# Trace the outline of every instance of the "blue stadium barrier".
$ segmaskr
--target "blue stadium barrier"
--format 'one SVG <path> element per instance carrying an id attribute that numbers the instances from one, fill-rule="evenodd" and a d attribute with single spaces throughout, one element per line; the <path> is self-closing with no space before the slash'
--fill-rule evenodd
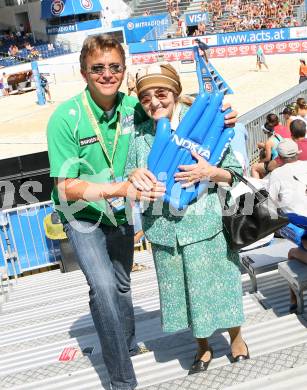
<path id="1" fill-rule="evenodd" d="M 8 259 L 8 274 L 13 277 L 14 273 L 13 261 L 14 262 L 17 274 L 21 274 L 26 271 L 51 265 L 60 259 L 60 253 L 59 242 L 48 239 L 45 234 L 43 225 L 43 221 L 46 215 L 54 211 L 51 201 L 41 203 L 3 211 L 3 213 L 7 220 L 6 229 L 13 259 Z M 9 249 L 5 235 L 4 226 L 0 227 L 1 248 L 0 257 L 0 267 L 5 267 Z"/>

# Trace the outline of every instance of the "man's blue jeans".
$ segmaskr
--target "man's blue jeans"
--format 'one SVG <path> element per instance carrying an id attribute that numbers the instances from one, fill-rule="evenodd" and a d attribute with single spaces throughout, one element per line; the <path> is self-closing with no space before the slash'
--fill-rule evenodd
<path id="1" fill-rule="evenodd" d="M 134 389 L 137 384 L 132 363 L 128 352 L 136 347 L 135 332 L 135 325 L 130 286 L 130 274 L 133 262 L 134 236 L 133 226 L 126 224 L 115 227 L 100 225 L 94 228 L 95 223 L 90 221 L 78 221 L 75 230 L 69 223 L 65 224 L 65 231 L 75 251 L 80 267 L 84 274 L 90 287 L 90 308 L 96 330 L 101 344 L 103 359 L 108 370 L 113 390 L 126 390 Z"/>

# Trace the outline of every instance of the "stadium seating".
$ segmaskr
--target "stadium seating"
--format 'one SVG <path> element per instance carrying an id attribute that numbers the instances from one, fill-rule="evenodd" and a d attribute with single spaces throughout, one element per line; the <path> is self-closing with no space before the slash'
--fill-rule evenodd
<path id="1" fill-rule="evenodd" d="M 138 5 L 136 11 L 130 16 L 134 17 L 138 17 L 142 16 L 147 9 L 150 10 L 150 14 L 153 15 L 161 14 L 163 13 L 167 13 L 167 4 L 166 0 L 157 0 L 159 1 L 151 0 L 141 0 Z M 181 14 L 185 12 L 187 8 L 192 2 L 191 0 L 182 0 L 179 4 L 179 9 L 181 13 Z"/>
<path id="2" fill-rule="evenodd" d="M 54 44 L 52 50 L 48 50 L 48 43 L 41 40 L 37 40 L 34 42 L 33 38 L 30 36 L 23 40 L 16 38 L 2 38 L 0 46 L 0 67 L 6 67 L 16 65 L 24 62 L 28 62 L 34 59 L 43 59 L 62 55 L 67 54 L 71 52 L 69 49 L 65 48 L 60 44 Z M 11 56 L 8 53 L 9 49 L 11 45 L 16 45 L 19 50 L 17 55 Z M 24 47 L 26 42 L 30 44 L 37 51 L 38 55 L 33 55 L 30 50 L 29 50 Z"/>
<path id="3" fill-rule="evenodd" d="M 241 23 L 245 17 L 248 19 L 248 13 L 243 5 L 243 1 L 236 2 L 244 9 L 239 9 L 238 16 L 241 18 L 237 20 L 231 18 L 234 14 L 233 7 L 235 2 L 227 0 L 221 0 L 221 8 L 222 12 L 217 16 L 214 16 L 210 5 L 213 0 L 209 0 L 205 3 L 209 4 L 208 12 L 210 22 L 206 27 L 206 34 L 224 32 L 247 30 L 264 28 L 262 22 L 257 23 L 245 26 Z M 137 9 L 133 12 L 132 17 L 142 16 L 146 10 L 150 10 L 150 15 L 155 15 L 165 13 L 167 12 L 167 0 L 161 0 L 157 1 L 151 0 L 140 0 Z M 300 25 L 298 10 L 303 4 L 303 0 L 292 0 L 288 3 L 293 6 L 293 12 L 282 20 L 278 17 L 270 17 L 270 24 L 273 24 L 272 28 L 277 27 L 286 27 L 289 25 Z M 185 13 L 200 12 L 202 1 L 198 0 L 194 1 L 188 0 L 182 0 L 179 4 L 180 16 L 182 17 Z M 259 2 L 256 0 L 252 0 L 249 5 L 257 7 L 259 12 Z M 254 14 L 253 18 L 257 21 L 259 20 L 260 16 Z M 163 36 L 163 38 L 167 38 L 167 31 Z M 174 32 L 171 27 L 168 32 Z M 269 17 L 265 13 L 264 18 Z M 266 28 L 271 28 L 270 25 Z"/>
<path id="4" fill-rule="evenodd" d="M 220 15 L 215 19 L 214 24 L 212 30 L 207 31 L 207 33 L 214 32 L 222 32 L 239 31 L 243 30 L 256 28 L 252 26 L 248 26 L 247 28 L 242 28 L 241 26 L 235 27 L 233 23 L 230 21 L 231 17 L 234 13 L 232 7 L 236 2 L 232 1 L 221 0 L 221 7 L 222 11 Z M 285 22 L 281 24 L 286 24 L 293 21 L 293 17 L 298 18 L 298 8 L 303 4 L 303 0 L 291 0 L 289 3 L 293 5 L 293 13 L 285 19 Z M 188 8 L 187 12 L 195 12 L 200 11 L 202 1 L 198 0 L 192 2 Z M 238 15 L 242 21 L 244 17 L 248 18 L 248 11 L 239 9 Z M 280 18 L 269 17 L 266 13 L 263 18 L 268 18 L 275 22 L 280 23 Z M 259 3 L 257 0 L 253 0 L 247 3 L 252 6 L 253 5 L 259 8 Z M 209 18 L 212 26 L 213 16 L 213 12 L 209 10 Z M 253 16 L 254 19 L 258 20 L 261 16 L 258 14 Z M 240 6 L 245 2 L 242 1 L 236 1 Z M 285 27 L 285 25 L 275 26 L 276 27 Z M 212 3 L 212 0 L 207 1 L 208 4 Z M 229 8 L 230 2 L 232 6 Z"/>

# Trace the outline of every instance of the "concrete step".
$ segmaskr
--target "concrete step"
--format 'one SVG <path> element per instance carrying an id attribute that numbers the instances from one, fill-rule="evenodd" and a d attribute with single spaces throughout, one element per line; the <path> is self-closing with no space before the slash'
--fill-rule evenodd
<path id="1" fill-rule="evenodd" d="M 248 293 L 250 281 L 247 275 L 242 276 L 244 294 L 243 299 L 246 321 L 242 328 L 243 335 L 248 345 L 252 360 L 235 365 L 230 364 L 229 355 L 230 351 L 228 334 L 217 332 L 209 339 L 214 351 L 214 358 L 207 373 L 186 377 L 196 350 L 195 342 L 189 330 L 168 334 L 162 332 L 160 324 L 159 299 L 156 278 L 150 252 L 141 252 L 134 257 L 136 262 L 147 265 L 148 270 L 132 273 L 133 300 L 136 314 L 137 339 L 152 351 L 132 358 L 140 388 L 148 386 L 148 389 L 190 389 L 190 385 L 200 388 L 212 389 L 243 385 L 265 383 L 266 378 L 272 378 L 272 383 L 280 383 L 279 376 L 284 370 L 290 371 L 290 363 L 297 371 L 307 362 L 306 351 L 307 341 L 306 322 L 304 316 L 280 315 L 286 312 L 282 308 L 287 306 L 287 287 L 276 271 L 259 276 L 259 286 L 264 304 L 271 308 L 266 311 L 254 296 Z M 4 305 L 0 321 L 0 389 L 12 388 L 17 390 L 38 389 L 103 389 L 101 382 L 107 383 L 108 375 L 101 359 L 99 342 L 88 307 L 87 285 L 80 271 L 67 274 L 51 271 L 49 281 L 47 273 L 35 275 L 20 281 L 16 287 L 10 301 Z M 82 356 L 81 351 L 75 360 L 65 362 L 59 361 L 59 357 L 65 348 L 93 348 L 91 356 Z M 57 291 L 66 284 L 66 288 L 61 296 Z M 39 294 L 39 286 L 43 286 L 43 294 Z M 282 356 L 282 363 L 278 360 L 277 356 Z M 31 289 L 32 282 L 35 290 Z"/>
<path id="2" fill-rule="evenodd" d="M 251 360 L 237 365 L 230 364 L 229 357 L 228 334 L 214 334 L 210 339 L 210 343 L 214 351 L 214 358 L 207 373 L 202 374 L 200 379 L 207 388 L 216 388 L 211 386 L 219 377 L 225 379 L 224 384 L 229 384 L 229 372 L 236 371 L 236 376 L 240 376 L 241 380 L 248 381 L 255 378 L 250 371 L 254 372 L 257 365 L 262 369 L 262 374 L 257 373 L 258 377 L 265 376 L 265 365 L 271 364 L 270 370 L 286 368 L 295 361 L 297 365 L 307 361 L 307 334 L 305 326 L 295 315 L 289 315 L 282 318 L 276 318 L 265 323 L 265 333 L 262 324 L 256 324 L 243 330 L 244 337 L 247 342 L 251 356 Z M 187 388 L 185 381 L 191 382 L 191 378 L 195 381 L 197 376 L 185 377 L 197 349 L 190 332 L 183 332 L 179 334 L 158 338 L 152 343 L 153 351 L 133 358 L 133 362 L 139 383 L 141 387 L 148 386 L 153 389 L 171 389 L 172 380 L 179 381 L 183 381 L 180 388 Z M 88 359 L 83 357 L 71 362 L 56 362 L 55 359 L 58 355 L 57 345 L 53 345 L 55 349 L 49 350 L 48 360 L 45 354 L 36 356 L 39 366 L 32 366 L 26 359 L 27 355 L 20 356 L 20 366 L 21 370 L 13 371 L 18 365 L 18 359 L 14 361 L 14 357 L 7 355 L 0 366 L 6 369 L 7 374 L 0 377 L 0 383 L 5 385 L 9 382 L 15 388 L 23 378 L 24 383 L 29 382 L 24 388 L 34 388 L 38 386 L 44 390 L 49 388 L 47 384 L 56 383 L 62 373 L 61 386 L 72 389 L 72 383 L 75 379 L 74 374 L 78 375 L 79 371 L 86 370 L 88 388 L 92 389 L 94 384 L 98 382 L 99 371 L 104 370 L 99 359 L 99 353 L 95 354 Z M 84 345 L 81 340 L 80 347 Z M 300 356 L 300 361 L 296 360 Z M 12 366 L 8 367 L 11 362 Z"/>

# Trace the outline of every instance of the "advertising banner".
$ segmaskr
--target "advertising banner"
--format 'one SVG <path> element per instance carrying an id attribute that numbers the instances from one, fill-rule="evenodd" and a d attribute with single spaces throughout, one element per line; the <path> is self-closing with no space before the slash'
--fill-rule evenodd
<path id="1" fill-rule="evenodd" d="M 136 54 L 132 56 L 132 64 L 144 64 L 158 62 L 163 56 L 163 61 L 191 60 L 194 58 L 192 50 L 189 49 L 185 50 L 181 50 L 165 51 L 157 53 L 150 53 Z M 303 53 L 307 52 L 307 40 L 302 40 L 300 41 L 273 42 L 262 44 L 263 52 L 268 55 L 275 54 Z M 257 48 L 255 44 L 248 44 L 246 45 L 238 45 L 215 47 L 210 47 L 210 58 L 216 58 L 235 57 L 251 55 L 256 55 Z"/>
<path id="2" fill-rule="evenodd" d="M 137 54 L 132 56 L 132 64 L 149 64 L 161 61 L 164 62 L 179 61 L 194 60 L 193 50 L 179 50 L 177 51 L 166 51 L 158 53 L 149 53 Z"/>
<path id="3" fill-rule="evenodd" d="M 100 0 L 51 0 L 53 1 L 47 0 L 41 0 L 41 19 L 49 19 L 66 16 L 72 15 L 81 14 L 92 12 L 98 12 L 102 10 L 102 6 Z"/>
<path id="4" fill-rule="evenodd" d="M 185 38 L 169 39 L 157 41 L 149 41 L 134 43 L 129 44 L 129 52 L 130 54 L 154 52 L 162 50 L 184 49 L 193 47 L 196 43 L 195 42 L 196 37 L 187 37 Z M 208 36 L 203 36 L 199 37 L 202 41 L 210 46 L 217 45 L 217 35 L 210 35 Z"/>
<path id="5" fill-rule="evenodd" d="M 100 19 L 96 19 L 98 20 L 93 20 L 68 24 L 62 25 L 56 25 L 48 26 L 46 27 L 46 31 L 48 35 L 54 35 L 70 33 L 80 31 L 88 30 L 102 27 L 102 24 Z"/>
<path id="6" fill-rule="evenodd" d="M 246 44 L 254 44 L 259 43 L 268 44 L 272 42 L 295 40 L 307 38 L 307 26 L 301 27 L 286 28 L 263 30 L 258 30 L 210 35 L 202 36 L 198 37 L 204 42 L 210 46 L 236 46 Z M 195 45 L 195 37 L 186 37 L 182 38 L 178 38 L 155 41 L 137 42 L 129 44 L 129 50 L 130 54 L 144 53 L 146 52 L 164 50 L 185 49 L 190 48 Z"/>
<path id="7" fill-rule="evenodd" d="M 258 30 L 238 32 L 218 34 L 218 46 L 229 45 L 241 44 L 260 43 L 282 41 L 292 39 L 299 39 L 297 38 L 292 38 L 290 34 L 290 28 L 281 28 L 277 29 Z"/>
<path id="8" fill-rule="evenodd" d="M 307 26 L 303 26 L 301 27 L 294 27 L 290 29 L 290 39 L 302 39 L 307 38 Z"/>
<path id="9" fill-rule="evenodd" d="M 119 27 L 123 27 L 125 32 L 126 42 L 131 43 L 139 42 L 146 34 L 154 28 L 158 26 L 164 25 L 168 25 L 168 14 L 159 14 L 161 15 L 139 17 L 137 18 L 130 18 L 122 20 L 116 20 L 112 22 L 112 28 Z"/>
<path id="10" fill-rule="evenodd" d="M 186 25 L 188 26 L 192 26 L 196 25 L 201 22 L 207 24 L 209 19 L 208 14 L 207 12 L 202 13 L 200 12 L 193 12 L 195 13 L 190 13 L 184 14 L 185 18 Z"/>
<path id="11" fill-rule="evenodd" d="M 207 35 L 209 36 L 194 37 L 190 37 L 174 39 L 170 39 L 158 41 L 158 50 L 169 50 L 177 48 L 180 49 L 190 48 L 196 45 L 195 40 L 197 38 L 198 38 L 205 43 L 210 46 L 213 46 L 218 44 L 217 35 Z"/>

